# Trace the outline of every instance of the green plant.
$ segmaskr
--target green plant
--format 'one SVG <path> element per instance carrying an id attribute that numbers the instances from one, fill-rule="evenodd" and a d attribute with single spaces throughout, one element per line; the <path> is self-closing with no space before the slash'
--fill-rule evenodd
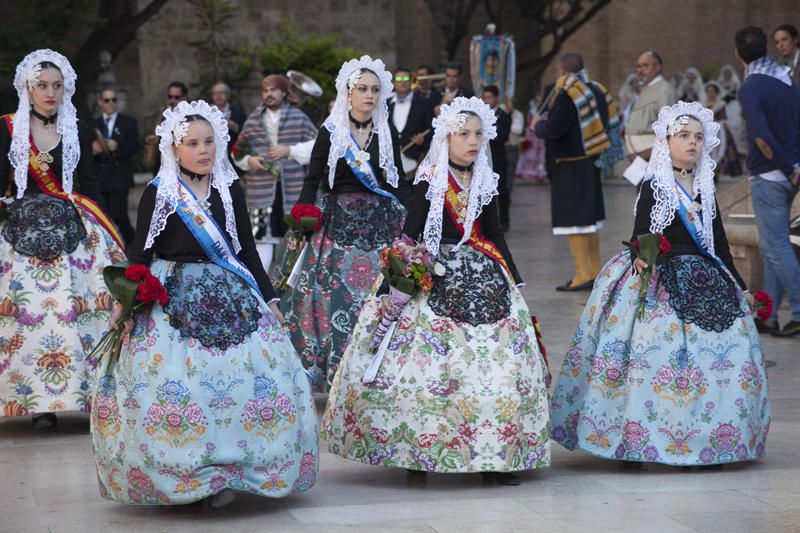
<path id="1" fill-rule="evenodd" d="M 239 60 L 245 49 L 232 45 L 225 36 L 229 29 L 231 20 L 235 14 L 236 8 L 235 3 L 231 0 L 187 0 L 193 9 L 202 34 L 202 38 L 188 43 L 195 51 L 199 62 L 202 67 L 199 83 L 199 92 L 209 98 L 211 86 L 218 81 L 223 80 L 232 83 L 244 79 L 247 75 L 249 63 Z"/>
<path id="2" fill-rule="evenodd" d="M 336 76 L 343 62 L 363 54 L 358 50 L 341 44 L 341 37 L 337 34 L 325 35 L 303 34 L 294 25 L 283 19 L 277 32 L 280 37 L 280 41 L 260 46 L 256 46 L 253 50 L 259 59 L 262 71 L 266 75 L 274 73 L 286 73 L 289 69 L 303 72 L 319 83 L 324 92 L 321 97 L 309 99 L 309 106 L 318 107 L 334 97 Z"/>

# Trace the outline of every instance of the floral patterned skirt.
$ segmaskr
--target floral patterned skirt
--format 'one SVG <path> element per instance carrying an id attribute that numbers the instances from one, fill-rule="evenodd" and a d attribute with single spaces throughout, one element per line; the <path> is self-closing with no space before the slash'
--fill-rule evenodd
<path id="1" fill-rule="evenodd" d="M 390 245 L 401 233 L 406 210 L 396 201 L 371 193 L 349 193 L 323 196 L 317 203 L 323 213 L 323 225 L 311 238 L 311 247 L 306 256 L 302 274 L 296 288 L 284 294 L 281 306 L 289 326 L 292 342 L 306 367 L 313 376 L 315 390 L 325 392 L 333 379 L 350 335 L 363 305 L 375 280 L 379 275 L 378 257 L 381 250 Z"/>
<path id="2" fill-rule="evenodd" d="M 757 459 L 763 455 L 770 419 L 766 377 L 758 333 L 740 290 L 734 287 L 737 309 L 731 309 L 726 294 L 726 284 L 718 280 L 714 263 L 699 256 L 679 256 L 669 259 L 670 267 L 657 266 L 650 281 L 643 320 L 635 318 L 642 278 L 631 274 L 631 257 L 626 250 L 613 257 L 601 271 L 561 368 L 552 403 L 553 438 L 570 450 L 577 448 L 604 458 L 681 465 L 704 465 Z M 702 261 L 708 262 L 704 270 L 697 267 Z"/>
<path id="3" fill-rule="evenodd" d="M 21 416 L 46 412 L 87 411 L 91 408 L 90 389 L 96 362 L 86 359 L 94 344 L 107 330 L 113 301 L 103 281 L 103 267 L 124 260 L 124 253 L 95 218 L 76 209 L 69 202 L 41 194 L 31 194 L 12 203 L 10 218 L 0 223 L 0 404 L 3 416 Z"/>
<path id="4" fill-rule="evenodd" d="M 323 422 L 323 437 L 329 439 L 329 451 L 345 458 L 369 464 L 445 473 L 492 471 L 516 471 L 547 467 L 550 463 L 548 395 L 545 384 L 546 367 L 538 346 L 531 315 L 521 293 L 493 261 L 466 245 L 453 254 L 446 245 L 439 260 L 447 265 L 448 275 L 435 281 L 448 296 L 440 305 L 432 305 L 435 293 L 415 295 L 403 309 L 375 380 L 367 385 L 361 381 L 373 358 L 369 343 L 379 319 L 379 297 L 368 298 L 332 386 Z M 504 317 L 485 315 L 481 308 L 491 308 L 502 303 L 507 305 Z M 466 284 L 480 272 L 490 290 L 481 297 L 479 285 Z M 481 304 L 456 312 L 456 303 L 462 296 Z"/>
<path id="5" fill-rule="evenodd" d="M 316 482 L 318 467 L 318 427 L 309 381 L 288 339 L 261 297 L 235 275 L 211 263 L 178 263 L 155 260 L 150 269 L 166 286 L 170 299 L 165 309 L 156 303 L 151 310 L 138 316 L 129 341 L 124 345 L 118 362 L 101 361 L 95 386 L 91 430 L 101 496 L 126 504 L 183 504 L 197 501 L 227 488 L 269 497 L 280 497 L 307 490 Z"/>

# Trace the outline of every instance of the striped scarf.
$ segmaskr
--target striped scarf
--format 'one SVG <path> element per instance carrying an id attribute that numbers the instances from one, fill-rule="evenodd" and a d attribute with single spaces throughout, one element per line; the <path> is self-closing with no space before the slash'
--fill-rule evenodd
<path id="1" fill-rule="evenodd" d="M 599 83 L 590 79 L 588 74 L 585 69 L 577 73 L 578 78 L 586 85 L 593 84 L 604 96 L 607 107 L 608 121 L 606 128 L 606 133 L 610 143 L 608 149 L 602 152 L 594 165 L 601 169 L 601 179 L 606 179 L 612 177 L 616 163 L 625 159 L 623 144 L 621 133 L 621 123 L 616 105 L 606 87 Z"/>
<path id="2" fill-rule="evenodd" d="M 555 91 L 564 90 L 576 107 L 580 124 L 583 143 L 586 155 L 598 155 L 610 147 L 610 142 L 598 108 L 598 103 L 588 84 L 584 82 L 575 74 L 569 74 L 558 79 Z"/>
<path id="3" fill-rule="evenodd" d="M 278 143 L 287 147 L 316 138 L 317 130 L 306 114 L 285 102 L 281 109 L 278 137 Z M 248 207 L 253 208 L 265 208 L 273 204 L 278 178 L 269 172 L 256 172 L 248 169 L 243 179 Z M 235 158 L 240 143 L 247 142 L 255 153 L 268 161 L 267 152 L 271 145 L 264 123 L 265 104 L 260 104 L 248 117 L 233 149 Z M 282 187 L 284 211 L 288 213 L 298 200 L 306 173 L 306 168 L 289 158 L 279 161 Z"/>

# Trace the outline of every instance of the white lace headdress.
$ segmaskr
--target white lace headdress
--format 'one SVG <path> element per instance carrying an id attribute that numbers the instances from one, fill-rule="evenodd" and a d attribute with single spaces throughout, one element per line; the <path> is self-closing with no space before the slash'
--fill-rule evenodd
<path id="1" fill-rule="evenodd" d="M 438 253 L 442 235 L 444 197 L 448 187 L 449 165 L 449 150 L 448 137 L 464 128 L 470 112 L 475 113 L 482 123 L 483 135 L 478 155 L 474 163 L 467 204 L 467 210 L 464 222 L 464 234 L 456 249 L 468 240 L 471 234 L 474 221 L 479 217 L 484 207 L 489 204 L 494 196 L 498 194 L 498 174 L 493 171 L 488 151 L 489 140 L 496 138 L 496 115 L 488 105 L 476 97 L 458 97 L 450 104 L 442 105 L 440 115 L 433 120 L 434 133 L 429 152 L 420 164 L 416 174 L 414 185 L 424 180 L 430 184 L 425 198 L 431 203 L 424 229 L 424 239 L 426 246 L 434 256 Z"/>
<path id="2" fill-rule="evenodd" d="M 77 75 L 66 57 L 50 49 L 40 49 L 28 54 L 17 66 L 14 81 L 19 100 L 19 104 L 13 120 L 13 135 L 8 157 L 14 168 L 14 178 L 17 189 L 17 197 L 21 199 L 27 187 L 28 170 L 30 153 L 30 126 L 31 106 L 29 91 L 34 89 L 39 79 L 42 62 L 50 62 L 57 66 L 61 72 L 63 79 L 64 95 L 58 109 L 56 132 L 61 135 L 62 157 L 62 174 L 61 179 L 63 191 L 70 195 L 73 188 L 73 174 L 80 159 L 80 149 L 76 109 L 71 100 L 75 92 Z"/>
<path id="3" fill-rule="evenodd" d="M 668 144 L 668 137 L 677 134 L 688 122 L 687 117 L 692 117 L 698 120 L 703 127 L 704 139 L 701 156 L 694 168 L 693 183 L 693 195 L 700 194 L 702 205 L 700 238 L 710 252 L 714 254 L 713 220 L 716 216 L 714 173 L 716 165 L 710 154 L 720 142 L 718 137 L 719 125 L 713 121 L 713 112 L 697 102 L 688 103 L 681 101 L 674 105 L 663 107 L 652 127 L 656 137 L 645 175 L 651 181 L 655 202 L 651 211 L 650 233 L 661 233 L 674 219 L 680 202 L 673 171 L 673 165 Z"/>
<path id="4" fill-rule="evenodd" d="M 163 231 L 168 217 L 175 212 L 179 196 L 179 165 L 173 149 L 181 144 L 183 137 L 187 134 L 190 124 L 185 117 L 189 115 L 199 115 L 206 119 L 211 125 L 216 141 L 216 155 L 210 185 L 218 191 L 224 207 L 225 215 L 225 227 L 231 239 L 234 250 L 237 254 L 241 249 L 237 232 L 232 200 L 229 188 L 238 177 L 227 155 L 227 148 L 229 140 L 228 124 L 223 113 L 215 106 L 211 106 L 205 101 L 200 100 L 191 102 L 181 102 L 172 109 L 166 109 L 163 113 L 164 119 L 156 128 L 155 133 L 160 139 L 161 165 L 158 174 L 159 181 L 154 209 L 145 244 L 145 250 L 153 245 L 155 237 Z"/>
<path id="5" fill-rule="evenodd" d="M 362 69 L 371 70 L 380 80 L 380 94 L 372 116 L 374 133 L 379 137 L 379 166 L 385 171 L 387 182 L 395 188 L 398 183 L 398 173 L 395 165 L 392 139 L 388 119 L 388 100 L 393 94 L 392 74 L 388 72 L 382 60 L 365 55 L 358 59 L 351 59 L 342 65 L 336 79 L 337 96 L 332 111 L 323 124 L 330 132 L 331 147 L 328 155 L 329 185 L 333 189 L 336 164 L 343 157 L 350 142 L 349 96 L 362 74 Z"/>

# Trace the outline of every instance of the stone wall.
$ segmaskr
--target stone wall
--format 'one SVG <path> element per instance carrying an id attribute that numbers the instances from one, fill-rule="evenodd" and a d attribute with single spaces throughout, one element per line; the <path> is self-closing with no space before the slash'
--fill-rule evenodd
<path id="1" fill-rule="evenodd" d="M 645 49 L 656 49 L 663 55 L 667 75 L 691 66 L 716 72 L 725 63 L 733 64 L 733 33 L 746 24 L 760 25 L 769 31 L 786 21 L 800 26 L 800 2 L 792 0 L 615 0 L 609 6 L 568 40 L 562 51 L 582 52 L 592 75 L 608 85 L 614 95 L 627 74 L 632 71 L 638 54 Z M 356 47 L 383 59 L 390 67 L 400 64 L 412 68 L 426 62 L 439 71 L 445 59 L 443 37 L 433 23 L 424 0 L 304 0 L 236 0 L 238 8 L 228 39 L 237 45 L 275 42 L 281 37 L 277 30 L 282 19 L 288 20 L 302 31 L 341 34 L 343 44 Z M 170 0 L 158 15 L 141 29 L 137 41 L 114 63 L 118 79 L 129 86 L 129 112 L 141 118 L 152 117 L 162 105 L 167 83 L 175 78 L 192 84 L 200 77 L 195 52 L 187 43 L 198 38 L 197 20 L 185 0 Z M 534 89 L 529 73 L 520 72 L 517 92 L 521 101 L 527 100 Z M 480 7 L 471 21 L 470 35 L 481 32 L 488 19 Z M 526 32 L 525 21 L 512 19 L 503 30 L 521 38 Z M 457 58 L 467 64 L 468 36 L 457 51 Z M 553 77 L 551 68 L 543 81 L 550 81 Z"/>
<path id="2" fill-rule="evenodd" d="M 279 0 L 236 0 L 237 12 L 231 23 L 231 29 L 225 39 L 238 45 L 266 44 L 280 40 L 279 26 L 282 20 L 287 20 L 302 31 L 313 33 L 340 34 L 344 45 L 366 50 L 393 65 L 396 59 L 395 2 L 388 0 L 313 0 L 300 1 Z M 116 67 L 120 81 L 138 77 L 137 89 L 131 91 L 130 106 L 132 113 L 141 118 L 151 118 L 164 104 L 167 84 L 173 80 L 182 80 L 190 86 L 200 78 L 199 67 L 195 52 L 188 44 L 200 37 L 196 18 L 190 6 L 183 0 L 171 0 L 162 9 L 157 16 L 143 26 L 131 51 L 139 57 L 135 72 L 126 61 L 123 68 Z"/>

